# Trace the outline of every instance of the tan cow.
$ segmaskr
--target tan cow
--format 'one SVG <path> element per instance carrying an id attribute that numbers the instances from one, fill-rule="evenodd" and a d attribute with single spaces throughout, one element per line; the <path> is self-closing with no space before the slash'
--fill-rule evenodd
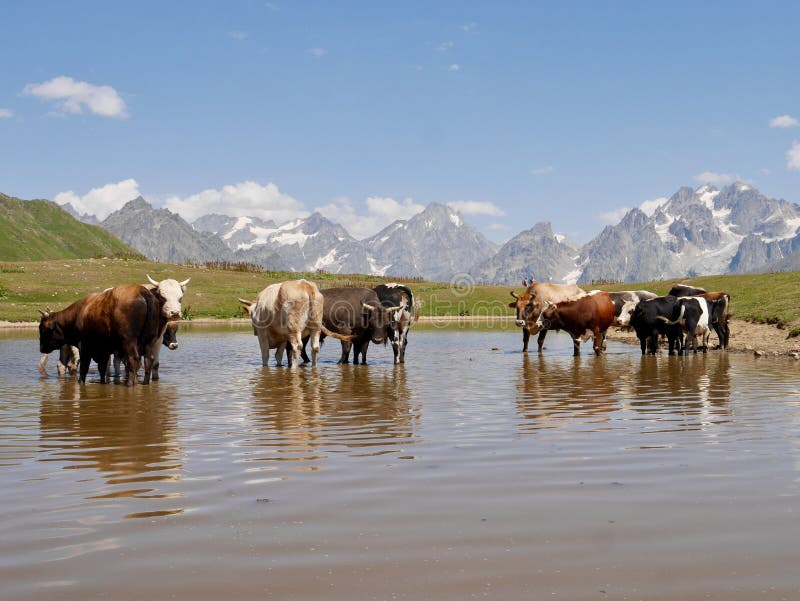
<path id="1" fill-rule="evenodd" d="M 546 302 L 558 302 L 581 297 L 586 295 L 585 291 L 576 285 L 563 285 L 531 281 L 524 293 L 518 294 L 513 291 L 509 293 L 515 298 L 514 302 L 509 303 L 509 307 L 516 310 L 516 325 L 523 328 L 523 352 L 527 352 L 530 335 L 538 333 L 537 345 L 539 354 L 541 352 L 547 331 L 537 327 L 536 322 Z"/>
<path id="2" fill-rule="evenodd" d="M 328 330 L 322 323 L 324 299 L 316 284 L 303 279 L 269 285 L 259 293 L 255 301 L 237 299 L 250 316 L 254 333 L 258 337 L 262 358 L 262 365 L 268 365 L 269 349 L 275 348 L 276 365 L 282 365 L 284 349 L 289 342 L 288 367 L 296 366 L 299 362 L 303 338 L 308 336 L 311 343 L 312 365 L 316 365 L 320 342 L 320 333 L 342 340 L 351 341 L 354 336 L 345 336 Z"/>

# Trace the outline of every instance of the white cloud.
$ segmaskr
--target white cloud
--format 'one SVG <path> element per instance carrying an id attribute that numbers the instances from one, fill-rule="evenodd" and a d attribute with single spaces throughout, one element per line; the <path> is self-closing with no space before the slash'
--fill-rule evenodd
<path id="1" fill-rule="evenodd" d="M 667 203 L 669 199 L 666 197 L 660 197 L 655 199 L 643 201 L 639 207 L 641 211 L 645 213 L 648 217 L 652 216 L 659 207 Z"/>
<path id="2" fill-rule="evenodd" d="M 800 170 L 800 142 L 795 141 L 791 147 L 786 153 L 787 163 L 787 168 L 791 170 Z"/>
<path id="3" fill-rule="evenodd" d="M 249 33 L 245 31 L 230 31 L 228 34 L 230 38 L 231 38 L 237 41 L 242 41 L 246 39 L 249 35 Z"/>
<path id="4" fill-rule="evenodd" d="M 280 10 L 280 6 L 278 4 L 270 2 L 265 2 L 265 7 L 271 10 L 276 12 Z"/>
<path id="5" fill-rule="evenodd" d="M 611 225 L 616 225 L 624 216 L 631 209 L 628 207 L 621 207 L 609 211 L 600 213 L 597 217 L 600 222 Z"/>
<path id="6" fill-rule="evenodd" d="M 454 42 L 450 41 L 445 41 L 440 44 L 437 48 L 437 49 L 442 52 L 446 52 L 450 50 L 455 46 Z"/>
<path id="7" fill-rule="evenodd" d="M 506 224 L 500 223 L 494 223 L 488 224 L 488 229 L 494 231 L 503 231 L 511 229 L 509 228 L 511 227 Z"/>
<path id="8" fill-rule="evenodd" d="M 461 28 L 464 32 L 469 33 L 473 32 L 477 28 L 477 24 L 475 22 L 471 22 L 461 26 Z"/>
<path id="9" fill-rule="evenodd" d="M 464 215 L 478 215 L 501 216 L 505 215 L 505 212 L 491 202 L 471 201 L 453 201 L 447 203 L 448 206 Z"/>
<path id="10" fill-rule="evenodd" d="M 728 184 L 739 179 L 736 175 L 732 174 L 721 173 L 706 171 L 694 176 L 693 179 L 701 183 L 708 183 L 716 185 L 724 184 Z"/>
<path id="11" fill-rule="evenodd" d="M 80 196 L 72 191 L 61 192 L 54 197 L 54 202 L 61 205 L 69 203 L 81 214 L 95 215 L 100 220 L 104 219 L 111 213 L 119 209 L 125 204 L 140 195 L 138 184 L 135 179 L 130 178 L 116 183 L 110 183 L 98 188 L 91 189 L 87 194 Z"/>
<path id="12" fill-rule="evenodd" d="M 60 76 L 45 82 L 27 84 L 23 90 L 24 94 L 38 97 L 45 100 L 55 101 L 60 111 L 66 113 L 82 113 L 84 108 L 97 115 L 123 118 L 128 116 L 127 109 L 124 101 L 114 88 L 110 86 L 96 86 L 85 82 L 77 81 L 70 77 Z"/>
<path id="13" fill-rule="evenodd" d="M 323 57 L 327 54 L 327 50 L 323 48 L 319 47 L 313 47 L 315 48 L 311 48 L 307 51 L 315 58 L 320 59 Z"/>
<path id="14" fill-rule="evenodd" d="M 460 67 L 459 64 L 452 64 L 448 67 L 448 71 L 451 72 L 456 72 L 460 71 Z"/>
<path id="15" fill-rule="evenodd" d="M 551 165 L 547 165 L 543 167 L 530 170 L 530 173 L 534 175 L 545 175 L 553 172 L 556 169 Z"/>
<path id="16" fill-rule="evenodd" d="M 13 112 L 9 109 L 0 108 L 0 118 L 10 118 L 13 116 Z"/>
<path id="17" fill-rule="evenodd" d="M 280 224 L 299 217 L 307 216 L 308 212 L 300 201 L 279 191 L 278 187 L 271 182 L 264 186 L 252 181 L 223 186 L 221 189 L 208 189 L 184 198 L 176 196 L 168 197 L 164 202 L 164 207 L 179 214 L 190 223 L 205 214 L 218 213 L 236 217 L 243 216 L 253 216 L 265 219 L 271 219 Z"/>
<path id="18" fill-rule="evenodd" d="M 769 124 L 770 128 L 788 128 L 800 126 L 800 121 L 787 114 L 776 117 L 771 120 Z"/>
<path id="19" fill-rule="evenodd" d="M 331 220 L 341 224 L 352 235 L 359 240 L 375 234 L 394 221 L 400 219 L 408 219 L 424 210 L 424 205 L 416 204 L 410 197 L 399 202 L 389 197 L 368 197 L 366 201 L 367 214 L 359 214 L 351 201 L 347 198 L 339 198 L 329 204 L 315 209 L 320 213 Z"/>

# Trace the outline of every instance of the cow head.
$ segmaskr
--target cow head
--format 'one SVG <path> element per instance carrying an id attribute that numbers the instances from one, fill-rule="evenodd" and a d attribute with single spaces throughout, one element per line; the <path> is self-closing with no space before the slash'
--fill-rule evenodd
<path id="1" fill-rule="evenodd" d="M 512 290 L 510 293 L 515 300 L 508 304 L 509 308 L 515 309 L 516 313 L 515 325 L 518 327 L 524 327 L 526 324 L 526 317 L 527 307 L 531 300 L 531 293 L 525 292 L 518 294 Z"/>
<path id="2" fill-rule="evenodd" d="M 639 301 L 625 301 L 616 320 L 617 325 L 621 327 L 629 327 L 632 315 Z"/>
<path id="3" fill-rule="evenodd" d="M 178 348 L 178 344 L 176 336 L 177 331 L 178 327 L 178 323 L 173 321 L 174 322 L 168 322 L 162 338 L 162 344 L 172 351 Z"/>
<path id="4" fill-rule="evenodd" d="M 162 312 L 167 319 L 180 319 L 182 310 L 181 306 L 181 302 L 185 289 L 191 278 L 181 282 L 171 279 L 166 279 L 159 282 L 147 275 L 147 279 L 154 287 L 153 292 L 157 294 L 164 302 Z"/>
<path id="5" fill-rule="evenodd" d="M 49 308 L 44 311 L 40 311 L 41 316 L 39 324 L 39 331 L 40 353 L 49 353 L 59 349 L 66 342 L 64 333 L 62 328 L 58 321 Z"/>
<path id="6" fill-rule="evenodd" d="M 388 337 L 397 336 L 398 329 L 397 324 L 403 310 L 402 306 L 383 306 L 382 304 L 373 302 L 362 302 L 364 325 L 370 329 L 372 333 L 372 341 L 377 344 L 386 342 Z"/>
<path id="7" fill-rule="evenodd" d="M 536 323 L 537 328 L 545 330 L 558 329 L 561 324 L 561 320 L 558 311 L 557 305 L 547 300 L 537 318 Z"/>

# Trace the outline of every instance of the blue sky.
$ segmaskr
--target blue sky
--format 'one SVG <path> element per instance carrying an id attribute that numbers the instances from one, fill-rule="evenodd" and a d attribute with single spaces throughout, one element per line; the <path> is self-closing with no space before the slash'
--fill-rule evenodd
<path id="1" fill-rule="evenodd" d="M 429 202 L 452 203 L 493 240 L 502 241 L 544 219 L 579 243 L 588 240 L 624 209 L 673 193 L 679 186 L 747 180 L 769 195 L 800 203 L 800 35 L 800 3 L 647 2 L 188 2 L 184 3 L 10 2 L 3 5 L 4 49 L 0 54 L 0 191 L 17 197 L 69 200 L 101 214 L 119 207 L 132 192 L 192 218 L 211 211 L 286 219 L 318 209 L 363 236 L 397 217 L 407 217 Z"/>

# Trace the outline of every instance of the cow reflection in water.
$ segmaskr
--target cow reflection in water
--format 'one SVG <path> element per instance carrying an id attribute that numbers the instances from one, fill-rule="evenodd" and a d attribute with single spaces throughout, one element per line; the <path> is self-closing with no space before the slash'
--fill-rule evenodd
<path id="1" fill-rule="evenodd" d="M 177 419 L 175 407 L 178 392 L 176 387 L 162 384 L 158 388 L 142 387 L 97 387 L 81 386 L 73 379 L 59 381 L 58 398 L 44 398 L 40 404 L 40 429 L 44 461 L 52 461 L 64 464 L 64 468 L 94 468 L 103 475 L 108 488 L 92 485 L 86 498 L 129 497 L 159 498 L 176 495 L 172 494 L 154 494 L 157 482 L 178 481 L 182 466 L 180 448 L 177 441 Z M 85 474 L 77 477 L 85 480 Z"/>
<path id="2" fill-rule="evenodd" d="M 580 356 L 567 358 L 542 355 L 534 357 L 524 354 L 517 378 L 517 409 L 524 421 L 520 426 L 522 431 L 533 431 L 544 429 L 565 427 L 572 419 L 577 418 L 600 424 L 610 422 L 609 413 L 619 408 L 614 365 L 603 355 L 589 359 Z"/>
<path id="3" fill-rule="evenodd" d="M 365 369 L 345 364 L 330 372 L 326 370 L 302 370 L 277 372 L 265 369 L 252 379 L 253 401 L 251 420 L 255 425 L 254 438 L 247 444 L 269 447 L 268 457 L 260 457 L 256 460 L 284 460 L 307 461 L 323 459 L 324 453 L 345 452 L 355 455 L 374 455 L 398 452 L 401 447 L 415 442 L 414 428 L 419 420 L 421 411 L 418 405 L 410 402 L 405 369 L 399 368 L 383 371 Z"/>
<path id="4" fill-rule="evenodd" d="M 644 356 L 639 358 L 638 367 L 620 377 L 620 387 L 626 408 L 641 413 L 672 414 L 671 422 L 681 427 L 700 427 L 710 423 L 725 423 L 731 414 L 729 405 L 730 397 L 730 357 L 726 352 L 705 355 L 652 357 Z"/>

